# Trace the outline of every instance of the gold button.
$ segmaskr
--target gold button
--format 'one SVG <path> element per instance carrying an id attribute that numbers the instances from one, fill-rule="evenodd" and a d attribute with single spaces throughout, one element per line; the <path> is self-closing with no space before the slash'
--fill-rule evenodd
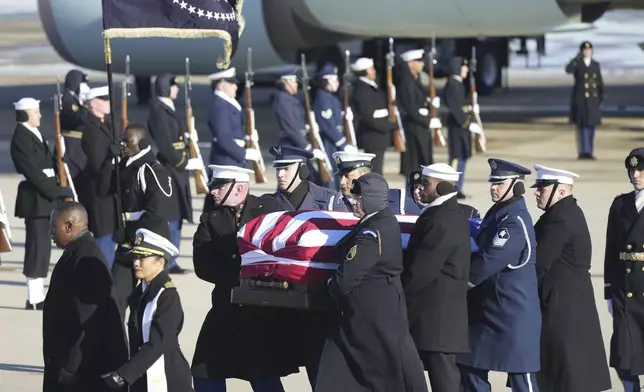
<path id="1" fill-rule="evenodd" d="M 631 269 L 629 268 L 627 268 L 626 272 L 629 273 L 631 273 Z"/>
<path id="2" fill-rule="evenodd" d="M 585 83 L 585 88 L 589 88 L 589 84 L 587 83 Z"/>
<path id="3" fill-rule="evenodd" d="M 234 253 L 232 256 L 232 259 L 236 259 L 237 257 L 236 253 L 235 255 Z"/>
<path id="4" fill-rule="evenodd" d="M 631 250 L 632 249 L 632 245 L 628 244 L 626 247 L 627 250 Z"/>
<path id="5" fill-rule="evenodd" d="M 585 73 L 584 76 L 584 78 L 588 79 L 588 73 Z"/>
<path id="6" fill-rule="evenodd" d="M 644 267 L 642 267 L 642 271 L 644 271 Z"/>
<path id="7" fill-rule="evenodd" d="M 630 292 L 629 292 L 626 294 L 628 298 L 630 298 L 634 295 Z"/>
<path id="8" fill-rule="evenodd" d="M 586 99 L 587 97 L 588 99 L 590 95 L 587 91 L 585 94 Z"/>

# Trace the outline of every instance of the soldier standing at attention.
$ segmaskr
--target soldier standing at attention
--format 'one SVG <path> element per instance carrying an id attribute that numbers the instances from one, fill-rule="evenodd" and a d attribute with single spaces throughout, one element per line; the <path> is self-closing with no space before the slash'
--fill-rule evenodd
<path id="1" fill-rule="evenodd" d="M 25 308 L 29 310 L 37 309 L 42 310 L 45 298 L 44 289 L 44 279 L 47 275 L 50 262 L 51 250 L 51 239 L 49 233 L 49 222 L 50 214 L 56 206 L 58 200 L 74 196 L 71 188 L 61 188 L 57 182 L 55 170 L 55 159 L 48 147 L 48 143 L 43 137 L 39 130 L 41 115 L 38 101 L 32 98 L 23 98 L 14 104 L 17 124 L 11 141 L 10 150 L 11 157 L 17 172 L 22 175 L 22 180 L 18 186 L 15 208 L 15 217 L 24 218 L 26 234 L 23 272 L 27 282 L 27 299 Z"/>
<path id="2" fill-rule="evenodd" d="M 611 390 L 610 377 L 590 273 L 592 251 L 591 238 L 584 214 L 572 193 L 573 181 L 578 175 L 568 171 L 536 165 L 537 179 L 534 185 L 537 207 L 545 212 L 535 225 L 537 244 L 536 264 L 542 313 L 541 350 L 541 370 L 537 375 L 541 392 L 593 392 Z"/>
<path id="3" fill-rule="evenodd" d="M 616 197 L 611 205 L 607 223 L 606 246 L 604 265 L 605 297 L 610 312 L 613 317 L 613 332 L 610 349 L 610 366 L 616 370 L 623 384 L 625 392 L 640 391 L 639 375 L 644 374 L 644 323 L 642 299 L 644 291 L 644 270 L 641 265 L 644 260 L 644 215 L 641 211 L 644 207 L 644 146 L 631 151 L 625 160 L 626 172 L 634 190 Z"/>
<path id="4" fill-rule="evenodd" d="M 568 63 L 565 69 L 566 73 L 574 75 L 574 84 L 571 96 L 570 121 L 576 125 L 577 131 L 578 159 L 583 160 L 594 160 L 594 142 L 596 126 L 601 124 L 601 106 L 604 99 L 604 86 L 599 63 L 592 58 L 593 47 L 590 42 L 586 41 L 581 44 L 579 54 Z"/>
<path id="5" fill-rule="evenodd" d="M 70 70 L 65 78 L 65 90 L 62 95 L 62 106 L 60 116 L 61 133 L 64 138 L 65 148 L 65 160 L 69 168 L 71 178 L 75 180 L 77 176 L 85 166 L 87 158 L 82 149 L 82 134 L 79 130 L 83 123 L 87 121 L 89 114 L 86 107 L 84 105 L 85 101 L 82 93 L 84 89 L 90 89 L 87 85 L 87 75 L 79 70 Z"/>

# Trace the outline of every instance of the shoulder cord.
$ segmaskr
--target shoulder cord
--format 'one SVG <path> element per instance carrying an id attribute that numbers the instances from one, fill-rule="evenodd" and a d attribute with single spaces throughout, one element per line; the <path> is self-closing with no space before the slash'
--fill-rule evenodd
<path id="1" fill-rule="evenodd" d="M 163 194 L 167 197 L 171 197 L 173 192 L 172 187 L 172 179 L 169 175 L 168 178 L 169 192 L 168 194 L 160 184 L 157 176 L 154 170 L 150 167 L 148 163 L 146 163 L 139 169 L 137 177 L 144 193 L 146 192 L 147 185 L 145 179 L 145 167 L 149 168 L 159 188 Z"/>

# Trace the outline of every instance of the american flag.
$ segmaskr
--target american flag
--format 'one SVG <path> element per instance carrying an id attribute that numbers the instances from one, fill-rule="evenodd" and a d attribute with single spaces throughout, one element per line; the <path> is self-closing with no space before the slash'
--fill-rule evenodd
<path id="1" fill-rule="evenodd" d="M 241 256 L 241 278 L 250 278 L 269 277 L 294 283 L 313 284 L 324 283 L 338 267 L 346 254 L 334 246 L 348 234 L 359 219 L 349 212 L 319 211 L 290 211 L 272 213 L 255 218 L 239 229 L 237 240 Z M 413 215 L 396 215 L 401 228 L 401 237 L 403 248 L 406 248 L 414 224 L 419 216 Z"/>

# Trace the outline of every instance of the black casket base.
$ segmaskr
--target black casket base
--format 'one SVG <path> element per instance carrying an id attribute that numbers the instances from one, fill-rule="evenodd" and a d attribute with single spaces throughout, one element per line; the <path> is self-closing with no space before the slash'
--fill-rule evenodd
<path id="1" fill-rule="evenodd" d="M 286 308 L 322 310 L 334 309 L 334 302 L 329 293 L 326 285 L 312 285 L 293 283 L 271 279 L 241 279 L 239 286 L 234 288 L 231 292 L 231 303 L 248 306 L 258 306 Z"/>

